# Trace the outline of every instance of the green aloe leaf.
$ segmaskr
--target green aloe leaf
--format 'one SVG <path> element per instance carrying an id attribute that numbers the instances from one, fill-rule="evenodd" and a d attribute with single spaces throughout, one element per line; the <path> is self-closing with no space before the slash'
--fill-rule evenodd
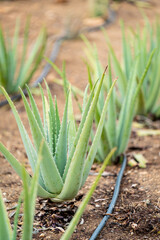
<path id="1" fill-rule="evenodd" d="M 106 118 L 107 109 L 109 100 L 110 100 L 112 94 L 113 88 L 116 82 L 116 80 L 115 80 L 112 85 L 106 98 L 102 113 L 101 112 L 101 117 L 98 125 L 96 133 L 94 138 L 90 149 L 86 160 L 85 163 L 83 175 L 82 185 L 81 183 L 82 187 L 85 182 L 87 178 L 92 165 L 98 148 L 98 144 L 100 140 L 101 135 Z"/>
<path id="2" fill-rule="evenodd" d="M 64 113 L 61 126 L 57 143 L 56 147 L 55 160 L 57 166 L 59 171 L 60 175 L 63 176 L 65 165 L 66 167 L 67 157 L 67 145 L 68 141 L 67 136 L 67 120 L 68 104 L 68 95 L 67 98 Z"/>
<path id="3" fill-rule="evenodd" d="M 42 155 L 42 151 L 44 142 L 42 141 L 40 145 L 37 163 L 36 170 L 33 177 L 32 178 L 31 185 L 28 185 L 27 177 L 25 168 L 23 166 L 22 170 L 24 195 L 24 208 L 23 231 L 22 240 L 31 240 L 32 238 L 33 221 L 34 215 L 35 204 L 36 200 L 38 185 L 38 178 L 40 167 L 40 162 L 42 161 L 41 157 Z"/>
<path id="4" fill-rule="evenodd" d="M 72 147 L 73 146 L 76 134 L 76 128 L 74 114 L 73 110 L 72 99 L 71 90 L 69 91 L 68 102 L 68 120 L 69 124 L 68 131 L 68 155 L 70 154 Z"/>
<path id="5" fill-rule="evenodd" d="M 125 75 L 123 71 L 120 63 L 116 56 L 114 51 L 112 47 L 110 42 L 109 41 L 107 36 L 105 32 L 104 32 L 106 39 L 109 49 L 113 62 L 114 68 L 117 75 L 119 79 L 118 84 L 119 90 L 120 88 L 121 97 L 125 96 L 125 94 L 127 86 L 127 80 Z"/>
<path id="6" fill-rule="evenodd" d="M 44 133 L 45 135 L 42 122 L 39 111 L 38 110 L 37 106 L 32 95 L 30 90 L 28 86 L 26 84 L 26 89 L 27 89 L 31 105 L 33 112 L 38 124 L 40 129 L 44 136 Z"/>
<path id="7" fill-rule="evenodd" d="M 125 149 L 129 140 L 129 138 L 131 130 L 131 126 L 134 115 L 135 105 L 137 98 L 138 95 L 144 80 L 146 75 L 148 71 L 154 54 L 155 50 L 153 50 L 149 58 L 144 71 L 140 80 L 136 88 L 132 97 L 132 98 L 130 97 L 130 101 L 128 98 L 128 114 L 124 114 L 126 113 L 121 114 L 126 118 L 122 120 L 120 119 L 119 125 L 118 140 L 119 149 L 118 147 L 118 154 L 122 153 Z M 128 95 L 131 96 L 133 94 L 129 91 L 131 91 L 132 90 L 128 91 Z M 126 108 L 125 103 L 124 104 L 124 108 Z M 135 67 L 135 71 L 136 73 L 136 69 Z M 125 112 L 127 113 L 127 111 Z M 123 125 L 122 123 L 123 121 Z"/>
<path id="8" fill-rule="evenodd" d="M 19 198 L 18 203 L 16 209 L 16 213 L 14 219 L 13 232 L 12 239 L 10 240 L 16 240 L 17 238 L 17 233 L 18 223 L 18 219 L 20 211 L 21 204 L 22 200 L 22 193 Z"/>
<path id="9" fill-rule="evenodd" d="M 12 230 L 10 224 L 10 222 L 8 218 L 6 209 L 3 201 L 3 197 L 1 191 L 0 192 L 0 239 L 10 240 L 12 236 Z"/>
<path id="10" fill-rule="evenodd" d="M 21 170 L 22 168 L 22 164 L 19 163 L 16 159 L 5 147 L 1 142 L 0 144 L 0 150 L 1 152 L 5 157 L 11 165 L 15 171 L 19 176 L 22 180 L 22 174 Z M 56 194 L 52 194 L 48 192 L 43 188 L 42 188 L 40 184 L 38 187 L 38 195 L 41 197 L 52 198 L 56 196 Z M 28 179 L 28 183 L 30 183 L 31 179 L 31 178 L 28 172 L 26 170 L 26 174 Z"/>
<path id="11" fill-rule="evenodd" d="M 116 124 L 117 118 L 116 104 L 115 99 L 115 91 L 113 88 L 113 93 L 111 95 L 110 100 L 108 104 L 108 108 L 107 113 L 108 117 L 106 126 L 106 130 L 107 134 L 108 142 L 110 149 L 111 149 L 117 146 L 117 128 Z M 112 82 L 111 66 L 110 61 L 110 57 L 108 62 L 109 64 L 108 85 L 109 89 L 111 88 Z"/>

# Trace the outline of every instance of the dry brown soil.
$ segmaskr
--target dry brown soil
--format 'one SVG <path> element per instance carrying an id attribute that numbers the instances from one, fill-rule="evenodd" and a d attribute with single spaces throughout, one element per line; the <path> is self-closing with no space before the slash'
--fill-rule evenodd
<path id="1" fill-rule="evenodd" d="M 113 213 L 98 239 L 109 240 L 127 240 L 132 239 L 136 240 L 149 239 L 156 240 L 160 239 L 160 183 L 159 179 L 160 169 L 160 136 L 155 136 L 137 137 L 137 131 L 134 127 L 127 152 L 128 158 L 132 157 L 133 153 L 142 153 L 148 160 L 146 169 L 142 169 L 137 167 L 133 168 L 127 166 L 122 183 L 119 198 Z M 46 56 L 48 57 L 54 43 L 56 36 L 63 34 L 67 26 L 66 22 L 72 23 L 72 31 L 84 26 L 88 26 L 97 24 L 97 20 L 93 19 L 87 19 L 88 14 L 86 1 L 82 0 L 72 0 L 65 3 L 61 3 L 57 4 L 54 0 L 32 0 L 26 1 L 13 1 L 9 2 L 5 1 L 0 2 L 0 24 L 11 32 L 13 32 L 16 17 L 20 17 L 22 23 L 21 38 L 23 35 L 23 30 L 27 14 L 32 15 L 30 32 L 31 38 L 31 42 L 37 34 L 42 25 L 46 25 L 48 36 Z M 34 239 L 60 239 L 61 235 L 93 181 L 96 176 L 89 176 L 85 185 L 81 190 L 76 199 L 70 203 L 58 204 L 58 205 L 47 200 L 38 199 L 36 205 L 36 213 L 34 227 Z M 113 192 L 117 174 L 120 168 L 119 164 L 118 166 L 110 166 L 105 169 L 109 174 L 102 178 L 75 232 L 71 239 L 89 239 L 94 230 L 104 215 L 111 200 Z M 57 58 L 56 63 L 60 68 L 64 59 L 66 63 L 67 78 L 75 85 L 83 90 L 87 83 L 87 73 L 83 59 L 85 57 L 84 50 L 84 43 L 78 38 L 64 42 Z M 15 156 L 29 168 L 25 152 L 20 137 L 15 120 L 9 107 L 0 108 L 0 139 Z M 117 16 L 116 21 L 107 27 L 107 33 L 111 40 L 117 55 L 121 59 L 121 32 L 119 24 L 119 18 L 123 19 L 127 27 L 135 27 L 137 23 L 143 26 L 143 19 L 139 9 L 135 6 L 124 2 L 111 6 L 115 9 Z M 2 191 L 8 209 L 14 206 L 22 189 L 20 180 L 5 159 L 0 154 L 0 188 Z M 107 46 L 105 42 L 103 34 L 99 31 L 86 34 L 90 41 L 95 42 L 99 51 L 100 57 L 105 67 L 107 63 Z M 58 75 L 52 70 L 46 79 L 50 86 L 53 95 L 57 95 L 61 115 L 62 115 L 64 104 L 64 97 L 62 88 L 54 83 L 53 80 Z M 160 13 L 160 1 L 151 1 L 151 6 L 143 9 L 151 21 L 155 21 L 155 16 Z M 27 129 L 29 128 L 22 100 L 16 103 L 17 109 Z M 35 97 L 41 112 L 42 110 L 40 96 L 36 95 Z M 92 172 L 97 172 L 100 165 L 93 164 Z M 153 122 L 151 127 L 160 128 L 160 122 Z M 9 210 L 8 213 L 13 222 L 12 216 L 15 210 Z M 79 114 L 78 109 L 75 104 L 75 113 Z M 36 72 L 38 76 L 43 68 Z M 19 223 L 19 229 L 21 226 L 21 219 Z"/>

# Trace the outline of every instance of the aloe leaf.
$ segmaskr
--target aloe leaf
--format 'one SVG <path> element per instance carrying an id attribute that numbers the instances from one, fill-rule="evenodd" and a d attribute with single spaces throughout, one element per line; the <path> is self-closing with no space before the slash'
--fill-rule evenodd
<path id="1" fill-rule="evenodd" d="M 74 154 L 69 167 L 63 187 L 62 191 L 61 192 L 57 197 L 57 198 L 64 199 L 72 199 L 77 193 L 81 185 L 83 174 L 84 165 L 86 150 L 87 150 L 87 146 L 89 139 L 91 131 L 92 124 L 94 116 L 95 110 L 102 85 L 105 74 L 106 73 L 104 73 L 99 84 L 89 110 L 87 117 L 80 135 Z"/>
<path id="2" fill-rule="evenodd" d="M 55 119 L 56 127 L 56 131 L 55 136 L 56 134 L 56 142 L 57 144 L 58 135 L 59 137 L 60 125 L 60 121 L 58 109 L 57 100 L 55 95 Z"/>
<path id="3" fill-rule="evenodd" d="M 150 66 L 155 50 L 153 50 L 149 58 L 144 71 L 135 91 L 134 95 L 130 99 L 130 105 L 128 105 L 128 111 L 126 115 L 125 114 L 123 115 L 127 117 L 125 118 L 127 119 L 123 120 L 123 124 L 120 120 L 119 126 L 118 143 L 119 147 L 117 155 L 121 154 L 120 153 L 124 152 L 125 148 L 127 145 L 129 138 L 131 130 L 131 126 L 134 114 L 135 105 L 136 101 L 138 95 L 144 80 Z"/>
<path id="4" fill-rule="evenodd" d="M 76 134 L 76 128 L 74 115 L 73 110 L 72 99 L 71 90 L 69 91 L 68 102 L 68 120 L 69 124 L 68 129 L 68 155 L 70 154 L 72 147 L 74 143 L 74 141 Z"/>
<path id="5" fill-rule="evenodd" d="M 19 79 L 17 81 L 17 85 L 20 85 L 22 88 L 27 82 L 28 84 L 28 80 L 31 79 L 31 78 L 33 74 L 37 68 L 39 64 L 40 60 L 41 59 L 44 47 L 45 37 L 45 33 L 44 29 L 42 29 L 34 45 L 30 54 L 29 58 L 23 67 L 21 74 L 19 77 Z M 34 64 L 33 67 L 28 75 L 26 77 L 26 74 L 29 70 L 30 69 L 32 64 Z M 38 51 L 40 51 L 40 53 L 37 57 Z M 32 62 L 35 60 L 35 63 Z"/>
<path id="6" fill-rule="evenodd" d="M 145 67 L 144 71 L 141 78 L 140 77 L 140 81 L 136 90 L 135 96 L 134 97 L 133 102 L 136 101 L 137 96 L 141 87 L 146 76 L 150 67 L 152 60 L 153 57 L 155 53 L 156 49 L 153 49 L 150 55 L 149 56 L 148 60 Z"/>
<path id="7" fill-rule="evenodd" d="M 22 173 L 21 168 L 22 170 L 22 164 L 19 163 L 16 159 L 5 147 L 1 142 L 0 145 L 0 149 L 1 153 L 2 153 L 13 168 L 17 174 L 18 174 L 21 179 L 22 179 Z M 43 188 L 42 188 L 40 184 L 38 187 L 38 196 L 45 198 L 52 198 L 56 196 L 56 194 L 53 194 L 48 192 Z M 28 184 L 29 182 L 30 184 L 31 178 L 28 172 L 26 170 L 26 174 L 28 179 Z"/>
<path id="8" fill-rule="evenodd" d="M 6 209 L 3 201 L 3 197 L 1 191 L 0 192 L 0 239 L 10 240 L 12 236 L 12 230 L 10 224 L 10 222 L 8 218 Z"/>
<path id="9" fill-rule="evenodd" d="M 127 86 L 127 82 L 126 77 L 122 70 L 119 62 L 118 59 L 117 59 L 113 49 L 111 46 L 112 45 L 109 45 L 109 49 L 112 57 L 115 70 L 116 73 L 119 77 L 119 88 L 122 96 L 124 96 L 126 91 Z"/>
<path id="10" fill-rule="evenodd" d="M 86 35 L 81 34 L 80 36 L 86 45 L 87 46 L 87 50 L 88 48 L 91 53 L 93 50 L 92 46 L 88 40 L 85 36 Z"/>
<path id="11" fill-rule="evenodd" d="M 35 54 L 35 57 L 33 63 L 32 61 L 32 66 L 30 71 L 29 74 L 28 74 L 26 79 L 21 83 L 21 87 L 25 86 L 24 85 L 29 83 L 29 82 L 32 78 L 35 72 L 38 68 L 42 59 L 44 54 L 46 41 L 46 36 L 44 32 L 44 36 L 41 37 L 44 37 L 40 40 L 41 42 L 41 46 L 40 44 L 39 48 Z"/>
<path id="12" fill-rule="evenodd" d="M 137 69 L 139 61 L 139 59 L 137 59 L 137 62 L 136 62 L 132 72 L 131 75 L 127 88 L 127 93 L 124 99 L 120 113 L 117 129 L 117 144 L 118 148 L 116 154 L 117 156 L 124 152 L 126 147 L 127 147 L 127 142 L 128 142 L 131 130 L 131 126 L 134 114 L 135 101 L 134 103 L 134 107 L 132 104 L 133 97 L 135 93 L 137 85 L 136 84 L 136 80 Z"/>
<path id="13" fill-rule="evenodd" d="M 4 88 L 0 87 L 1 90 L 5 96 L 12 109 L 14 115 L 20 132 L 27 154 L 28 157 L 33 171 L 34 171 L 35 165 L 36 153 L 31 142 L 25 129 L 20 118 L 16 109 L 14 105 Z"/>
<path id="14" fill-rule="evenodd" d="M 39 148 L 37 164 L 35 172 L 33 177 L 32 178 L 31 185 L 32 186 L 28 185 L 26 173 L 24 166 L 22 169 L 23 182 L 24 196 L 24 218 L 23 223 L 24 221 L 23 227 L 23 231 L 22 240 L 31 240 L 32 238 L 33 221 L 34 215 L 35 204 L 36 200 L 38 184 L 38 178 L 40 167 L 42 149 L 44 143 L 42 141 Z"/>
<path id="15" fill-rule="evenodd" d="M 53 102 L 51 93 L 48 86 L 46 82 L 45 81 L 47 92 L 48 92 L 49 106 L 50 106 L 49 115 L 50 120 L 49 121 L 49 143 L 51 151 L 53 153 L 53 157 L 55 154 L 56 138 L 56 131 L 55 116 L 55 110 Z"/>
<path id="16" fill-rule="evenodd" d="M 13 82 L 15 71 L 15 63 L 16 59 L 13 57 L 15 57 L 13 53 L 13 51 L 10 40 L 8 38 L 9 43 L 7 44 L 9 45 L 7 55 L 7 64 L 8 68 L 7 75 L 5 76 L 7 80 L 6 87 L 7 88 L 9 93 L 11 93 L 14 87 L 14 82 Z"/>
<path id="17" fill-rule="evenodd" d="M 88 99 L 88 101 L 86 105 L 85 109 L 82 115 L 81 122 L 78 129 L 74 142 L 74 143 L 70 152 L 70 155 L 68 157 L 63 176 L 63 181 L 65 181 L 66 176 L 73 156 L 77 145 L 82 131 L 87 115 L 90 108 L 90 107 L 94 94 L 95 87 L 97 83 L 96 83 L 93 88 Z"/>
<path id="18" fill-rule="evenodd" d="M 22 178 L 23 182 L 24 196 L 24 210 L 23 223 L 24 221 L 23 227 L 23 231 L 22 240 L 28 240 L 26 239 L 31 240 L 32 232 L 30 228 L 31 226 L 32 210 L 31 205 L 31 201 L 29 191 L 29 186 L 27 182 L 27 176 L 25 175 L 26 171 L 25 173 L 25 169 L 26 168 L 22 167 Z M 27 239 L 26 238 L 27 236 Z"/>
<path id="19" fill-rule="evenodd" d="M 22 200 L 22 194 L 19 198 L 18 203 L 16 209 L 16 213 L 14 219 L 14 225 L 13 223 L 14 227 L 13 228 L 13 232 L 11 240 L 16 240 L 17 238 L 17 233 L 18 219 L 20 211 L 21 204 Z"/>
<path id="20" fill-rule="evenodd" d="M 117 116 L 116 110 L 115 95 L 115 90 L 113 89 L 108 106 L 107 115 L 108 116 L 107 120 L 106 129 L 108 141 L 110 149 L 114 148 L 113 147 L 117 146 L 117 128 L 116 124 Z M 110 57 L 109 56 L 108 65 L 109 66 L 108 73 L 109 71 L 108 80 L 108 86 L 110 90 L 112 83 L 112 77 L 110 61 Z"/>
<path id="21" fill-rule="evenodd" d="M 4 88 L 0 87 L 1 90 L 5 96 L 8 102 L 9 103 L 14 115 L 19 129 L 24 146 L 30 163 L 33 172 L 34 172 L 37 156 L 37 154 L 35 150 L 27 133 L 20 118 L 16 109 L 13 103 L 9 97 L 7 93 Z M 40 173 L 40 175 L 39 182 L 43 188 L 45 185 L 43 179 L 41 175 Z"/>
<path id="22" fill-rule="evenodd" d="M 88 64 L 87 65 L 88 79 L 89 85 L 90 87 L 90 91 L 93 87 L 93 83 L 91 75 L 91 70 Z"/>
<path id="23" fill-rule="evenodd" d="M 38 109 L 33 97 L 30 90 L 28 86 L 26 84 L 26 87 L 29 97 L 32 109 L 33 112 L 38 124 L 40 129 L 41 129 L 41 131 L 43 134 L 44 136 L 44 131 L 42 122 Z"/>
<path id="24" fill-rule="evenodd" d="M 11 93 L 13 90 L 16 83 L 15 81 L 15 77 L 17 61 L 17 47 L 18 43 L 19 29 L 19 21 L 17 21 L 14 33 L 13 42 L 8 37 L 8 42 L 7 47 L 8 45 L 7 56 L 7 62 L 8 70 L 5 77 L 8 80 L 4 80 L 6 81 L 6 88 L 7 88 L 9 93 Z"/>
<path id="25" fill-rule="evenodd" d="M 88 96 L 88 91 L 89 85 L 87 85 L 87 87 L 85 89 L 83 99 L 82 114 L 83 113 L 87 104 Z M 91 87 L 91 89 L 92 89 L 92 88 Z"/>
<path id="26" fill-rule="evenodd" d="M 0 44 L 1 48 L 0 55 L 0 74 L 1 72 L 0 77 L 0 84 L 5 87 L 6 87 L 6 80 L 5 80 L 8 68 L 7 70 L 7 54 L 6 47 L 5 43 L 4 36 L 1 26 L 0 27 Z"/>
<path id="27" fill-rule="evenodd" d="M 61 240 L 69 240 L 71 236 L 74 231 L 75 228 L 79 221 L 79 220 L 83 213 L 86 207 L 97 186 L 101 176 L 106 167 L 107 164 L 109 163 L 110 159 L 115 151 L 116 149 L 114 148 L 109 154 L 106 158 L 99 172 L 97 177 L 96 177 L 95 181 L 92 185 L 90 189 L 82 202 L 79 207 L 76 213 L 73 218 L 64 234 L 62 235 Z"/>
<path id="28" fill-rule="evenodd" d="M 125 71 L 126 79 L 129 79 L 131 65 L 132 63 L 132 58 L 130 48 L 127 41 L 126 40 L 125 33 L 124 24 L 121 20 L 121 24 L 122 38 L 123 54 L 124 59 L 124 63 Z"/>
<path id="29" fill-rule="evenodd" d="M 38 157 L 35 171 L 34 175 L 33 175 L 30 187 L 30 197 L 32 204 L 32 215 L 34 211 L 34 209 L 36 207 L 34 207 L 36 199 L 38 187 L 38 181 L 40 170 L 40 164 L 42 160 L 42 155 L 43 143 L 44 145 L 43 139 L 42 141 L 39 148 L 38 153 Z"/>
<path id="30" fill-rule="evenodd" d="M 39 85 L 39 89 L 40 87 L 42 101 L 43 109 L 43 122 L 44 126 L 43 130 L 44 128 L 44 133 L 45 133 L 44 135 L 46 139 L 47 142 L 49 142 L 48 135 L 48 129 L 49 131 L 48 126 L 48 124 L 49 110 L 47 106 L 48 104 L 46 98 L 45 98 L 43 90 L 40 84 Z"/>
<path id="31" fill-rule="evenodd" d="M 21 178 L 22 178 L 21 169 L 21 165 L 16 159 L 5 147 L 1 142 L 0 144 L 0 150 L 1 152 L 5 157 L 11 165 L 16 172 L 20 177 Z M 29 173 L 28 175 L 28 179 L 30 179 Z"/>
<path id="32" fill-rule="evenodd" d="M 63 82 L 63 86 L 65 97 L 67 97 L 68 93 L 68 89 L 69 85 L 68 81 L 66 77 L 65 63 L 64 61 L 63 63 L 63 67 L 62 76 Z"/>
<path id="33" fill-rule="evenodd" d="M 141 88 L 139 92 L 138 98 L 137 101 L 137 108 L 136 113 L 145 114 L 145 107 L 146 109 L 145 99 L 143 91 L 143 88 Z M 137 84 L 139 81 L 138 76 L 136 79 L 137 79 Z"/>
<path id="34" fill-rule="evenodd" d="M 100 142 L 101 135 L 106 118 L 107 109 L 109 100 L 110 100 L 111 96 L 113 93 L 113 88 L 116 82 L 116 80 L 115 80 L 112 85 L 110 89 L 106 98 L 104 106 L 102 111 L 101 116 L 97 129 L 96 133 L 94 138 L 90 149 L 86 160 L 85 162 L 83 174 L 83 178 L 81 186 L 84 184 L 88 175 L 92 165 L 99 145 L 99 140 Z"/>
<path id="35" fill-rule="evenodd" d="M 44 58 L 53 68 L 58 74 L 61 78 L 63 78 L 63 74 L 61 70 L 49 59 L 45 57 Z"/>
<path id="36" fill-rule="evenodd" d="M 104 32 L 106 39 L 109 49 L 110 54 L 111 54 L 114 66 L 115 72 L 118 75 L 119 79 L 118 84 L 122 97 L 126 95 L 125 94 L 127 86 L 127 80 L 125 75 L 123 71 L 122 70 L 120 63 L 117 58 L 113 49 L 107 37 L 105 32 Z"/>
<path id="37" fill-rule="evenodd" d="M 11 92 L 14 88 L 14 87 L 16 84 L 15 77 L 16 79 L 15 73 L 16 75 L 16 68 L 18 59 L 17 58 L 17 51 L 18 41 L 19 33 L 20 23 L 19 18 L 16 23 L 16 25 L 14 33 L 13 42 L 9 42 L 9 52 L 7 53 L 11 53 L 8 56 L 10 60 L 10 65 L 9 65 L 11 68 L 9 73 L 8 74 L 9 78 L 7 79 L 9 80 L 8 83 L 8 88 L 11 88 Z"/>
<path id="38" fill-rule="evenodd" d="M 9 94 L 10 93 L 11 93 L 15 87 L 16 83 L 15 80 L 16 76 L 15 75 L 16 71 L 17 59 L 17 48 L 18 44 L 19 28 L 19 21 L 17 21 L 14 33 L 13 42 L 8 38 L 8 43 L 7 58 L 7 62 L 8 70 L 5 77 L 7 79 L 6 84 L 6 88 Z"/>
<path id="39" fill-rule="evenodd" d="M 26 99 L 21 89 L 20 90 L 21 94 L 24 102 L 24 104 L 27 114 L 31 129 L 33 138 L 35 145 L 37 151 L 38 151 L 41 141 L 44 140 L 44 143 L 42 149 L 42 155 L 41 172 L 45 185 L 48 191 L 52 193 L 57 193 L 61 191 L 63 184 L 61 177 L 58 170 L 55 162 L 53 158 L 48 145 L 42 134 L 40 129 L 34 116 Z"/>
<path id="40" fill-rule="evenodd" d="M 68 96 L 67 96 L 65 108 L 63 117 L 59 134 L 59 136 L 56 147 L 55 160 L 57 166 L 60 174 L 62 177 L 67 160 L 67 128 L 67 120 L 68 104 Z"/>
<path id="41" fill-rule="evenodd" d="M 150 85 L 150 87 L 148 93 L 148 98 L 146 100 L 146 110 L 147 112 L 151 112 L 153 107 L 154 106 L 155 106 L 157 101 L 160 94 L 159 91 L 160 93 L 160 69 L 158 68 L 157 67 L 156 62 L 154 65 L 154 61 L 152 65 L 152 66 L 156 65 L 155 66 L 153 70 L 152 69 L 153 73 L 157 73 L 156 74 L 151 76 Z M 158 51 L 160 50 L 156 50 L 156 55 L 159 55 Z M 160 58 L 159 58 L 155 60 L 159 62 Z"/>
<path id="42" fill-rule="evenodd" d="M 20 67 L 19 73 L 17 77 L 16 86 L 17 89 L 19 85 L 21 80 L 21 76 L 25 62 L 27 50 L 28 39 L 29 33 L 29 29 L 30 23 L 29 19 L 28 19 L 25 26 L 24 36 L 23 45 L 22 55 Z"/>
<path id="43" fill-rule="evenodd" d="M 99 75 L 100 77 L 103 73 L 102 67 L 99 60 L 97 50 L 95 46 L 94 50 L 95 49 L 94 53 L 95 57 L 97 71 L 96 71 L 98 75 L 98 76 L 95 77 L 98 78 Z M 98 107 L 100 112 L 102 111 L 104 104 L 104 93 L 103 88 L 100 93 L 99 99 L 98 102 Z M 104 78 L 106 79 L 106 75 Z"/>
<path id="44" fill-rule="evenodd" d="M 71 88 L 73 95 L 77 96 L 78 95 L 81 97 L 83 97 L 84 94 L 82 90 L 81 90 L 75 86 L 73 85 L 71 85 Z M 53 83 L 54 82 L 59 85 L 62 86 L 64 85 L 63 80 L 59 79 L 55 79 L 57 78 L 53 79 Z"/>

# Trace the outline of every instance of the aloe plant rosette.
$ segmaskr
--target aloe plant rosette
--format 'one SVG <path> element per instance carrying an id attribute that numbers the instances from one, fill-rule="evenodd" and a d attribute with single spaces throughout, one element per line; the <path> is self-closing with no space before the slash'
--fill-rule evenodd
<path id="1" fill-rule="evenodd" d="M 7 36 L 4 33 L 0 25 L 0 86 L 3 86 L 9 94 L 13 94 L 17 92 L 19 87 L 24 88 L 25 84 L 29 83 L 40 64 L 44 54 L 46 43 L 46 33 L 45 29 L 42 29 L 33 45 L 29 54 L 28 53 L 29 27 L 30 27 L 28 19 L 25 26 L 24 34 L 24 38 L 22 46 L 22 50 L 20 53 L 19 44 L 20 39 L 19 35 L 20 27 L 20 23 L 21 22 L 17 21 L 15 29 L 13 38 L 11 39 Z"/>
<path id="2" fill-rule="evenodd" d="M 6 92 L 2 87 L 1 90 L 6 97 L 11 107 L 16 120 L 27 155 L 33 172 L 34 172 L 36 165 L 37 154 L 42 139 L 44 142 L 41 153 L 41 157 L 42 159 L 40 167 L 40 172 L 38 190 L 38 196 L 45 198 L 50 198 L 54 201 L 60 201 L 69 200 L 75 197 L 79 190 L 83 185 L 88 175 L 96 153 L 98 144 L 104 124 L 107 106 L 115 81 L 113 84 L 107 96 L 101 116 L 100 124 L 99 125 L 92 144 L 88 153 L 87 152 L 90 135 L 96 107 L 104 76 L 103 74 L 102 78 L 96 83 L 87 100 L 87 90 L 85 92 L 81 122 L 77 131 L 76 128 L 73 111 L 71 93 L 69 92 L 67 96 L 62 122 L 60 124 L 60 121 L 56 99 L 54 105 L 50 91 L 47 85 L 48 99 L 45 97 L 42 88 L 41 89 L 43 108 L 43 123 L 42 121 L 37 107 L 33 97 L 28 87 L 27 88 L 31 106 L 31 108 L 26 98 L 20 89 L 21 93 L 28 118 L 31 130 L 33 141 L 33 145 L 25 129 L 13 103 Z M 19 176 L 22 177 L 20 169 L 21 165 L 5 147 L 1 142 L 0 144 L 0 150 L 5 157 L 10 163 Z M 27 172 L 28 178 L 30 178 L 29 174 Z"/>
<path id="3" fill-rule="evenodd" d="M 136 114 L 145 115 L 151 114 L 158 118 L 160 115 L 160 70 L 159 66 L 160 58 L 160 48 L 159 44 L 160 36 L 160 25 L 158 21 L 152 26 L 147 18 L 146 18 L 144 27 L 141 31 L 139 25 L 136 31 L 132 30 L 132 35 L 126 35 L 125 27 L 123 22 L 121 22 L 122 36 L 123 63 L 122 65 L 117 58 L 114 50 L 107 36 L 105 34 L 109 49 L 112 59 L 114 68 L 114 72 L 119 76 L 119 92 L 121 97 L 119 103 L 122 104 L 123 99 L 129 85 L 129 81 L 131 72 L 134 64 L 139 57 L 139 63 L 137 67 L 137 71 L 136 78 L 132 81 L 139 81 L 141 76 L 142 75 L 146 65 L 149 57 L 153 50 L 156 49 L 155 53 L 153 57 L 152 62 L 149 68 L 142 85 L 137 98 Z"/>
<path id="4" fill-rule="evenodd" d="M 112 162 L 117 160 L 115 159 L 126 151 L 130 136 L 131 132 L 132 122 L 135 115 L 135 108 L 136 108 L 140 92 L 146 76 L 150 68 L 152 60 L 155 50 L 153 50 L 147 59 L 146 64 L 143 69 L 143 72 L 138 80 L 137 77 L 138 67 L 140 63 L 140 59 L 138 56 L 135 60 L 130 70 L 130 76 L 127 85 L 124 84 L 121 72 L 119 70 L 117 89 L 114 89 L 108 107 L 106 120 L 104 125 L 97 152 L 96 157 L 96 161 L 103 162 L 105 157 L 110 151 L 114 147 L 118 148 L 112 158 Z M 98 56 L 98 53 L 96 47 L 90 44 L 88 40 L 83 36 L 82 37 L 87 47 L 86 53 L 89 60 L 87 64 L 89 75 L 89 79 L 90 89 L 92 89 L 94 82 L 101 73 L 103 68 Z M 104 99 L 105 93 L 110 87 L 112 83 L 112 74 L 110 60 L 109 56 L 109 66 L 108 77 L 105 77 L 101 90 L 98 102 L 96 109 L 95 118 L 95 122 L 98 126 L 101 115 L 101 111 L 104 105 Z M 120 105 L 119 95 L 119 91 L 120 93 L 124 90 L 122 94 L 123 98 Z M 93 74 L 93 79 L 92 81 L 91 74 Z"/>

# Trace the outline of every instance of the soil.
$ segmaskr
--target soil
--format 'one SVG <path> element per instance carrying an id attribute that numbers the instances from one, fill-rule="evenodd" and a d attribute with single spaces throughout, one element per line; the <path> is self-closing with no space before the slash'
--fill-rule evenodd
<path id="1" fill-rule="evenodd" d="M 143 169 L 137 166 L 133 168 L 127 166 L 122 182 L 119 197 L 114 211 L 106 225 L 97 239 L 106 240 L 126 240 L 131 239 L 138 240 L 145 239 L 156 240 L 160 239 L 160 183 L 159 179 L 160 169 L 160 136 L 147 136 L 139 137 L 137 133 L 137 129 L 133 125 L 132 133 L 127 151 L 128 160 L 132 158 L 134 153 L 141 153 L 147 158 L 147 166 Z M 22 29 L 20 33 L 21 39 L 23 36 L 24 26 L 27 15 L 31 14 L 31 27 L 30 32 L 31 40 L 30 45 L 42 26 L 46 25 L 48 36 L 46 55 L 48 57 L 57 36 L 63 34 L 67 28 L 66 21 L 71 27 L 72 31 L 76 32 L 80 28 L 86 26 L 94 26 L 97 22 L 101 22 L 101 19 L 88 19 L 87 1 L 71 0 L 65 3 L 52 0 L 37 0 L 20 1 L 4 1 L 0 2 L 0 22 L 2 26 L 12 33 L 14 28 L 16 17 L 21 17 Z M 36 211 L 34 225 L 34 232 L 33 239 L 59 239 L 75 212 L 80 203 L 92 184 L 96 176 L 90 174 L 86 183 L 79 193 L 76 199 L 68 203 L 60 204 L 53 203 L 49 200 L 38 199 L 36 203 Z M 112 197 L 117 174 L 120 168 L 120 164 L 106 167 L 105 176 L 101 178 L 100 182 L 77 227 L 71 239 L 79 239 L 86 240 L 90 238 L 94 230 L 104 216 Z M 57 66 L 61 68 L 64 60 L 66 63 L 66 70 L 69 81 L 76 86 L 83 90 L 87 83 L 87 71 L 83 60 L 85 57 L 84 48 L 84 44 L 80 38 L 76 38 L 66 41 L 62 45 L 56 61 Z M 15 156 L 19 161 L 23 162 L 29 171 L 30 170 L 25 152 L 18 130 L 16 123 L 10 108 L 7 106 L 0 109 L 0 140 Z M 121 59 L 121 32 L 119 24 L 119 19 L 123 19 L 127 27 L 135 27 L 138 22 L 143 27 L 143 18 L 141 12 L 135 5 L 124 2 L 112 5 L 116 12 L 116 21 L 107 27 L 107 33 L 112 43 L 118 57 Z M 16 204 L 22 188 L 20 179 L 15 173 L 1 154 L 0 156 L 1 167 L 0 170 L 0 188 L 3 194 L 8 211 L 12 223 L 15 210 L 13 208 Z M 89 40 L 96 43 L 100 57 L 105 67 L 107 63 L 107 47 L 102 31 L 87 33 L 86 35 Z M 52 70 L 46 79 L 49 84 L 52 94 L 57 96 L 61 116 L 62 115 L 64 104 L 64 96 L 62 88 L 54 83 L 53 79 L 58 77 L 56 73 Z M 148 8 L 142 8 L 151 21 L 155 21 L 155 16 L 160 13 L 160 1 L 154 0 Z M 26 115 L 22 101 L 16 103 L 17 109 L 28 131 L 29 128 Z M 41 112 L 43 111 L 39 94 L 34 95 Z M 151 122 L 150 128 L 155 128 L 160 129 L 160 121 Z M 98 172 L 100 165 L 94 164 L 92 168 L 93 173 Z M 79 111 L 75 103 L 75 112 L 78 117 Z M 35 77 L 41 73 L 45 60 L 40 70 L 37 72 Z M 19 231 L 21 227 L 21 219 L 19 225 Z"/>

